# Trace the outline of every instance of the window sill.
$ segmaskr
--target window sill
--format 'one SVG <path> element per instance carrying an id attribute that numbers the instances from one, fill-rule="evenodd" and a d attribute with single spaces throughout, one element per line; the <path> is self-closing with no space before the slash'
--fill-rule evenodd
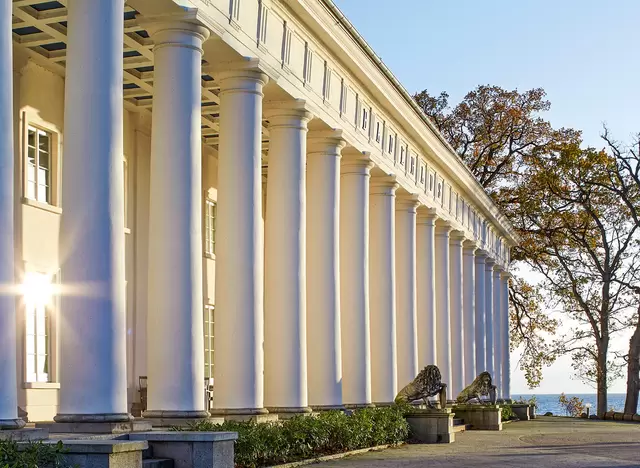
<path id="1" fill-rule="evenodd" d="M 205 253 L 204 252 L 204 257 L 208 259 L 215 260 L 216 258 L 215 254 Z"/>
<path id="2" fill-rule="evenodd" d="M 60 389 L 60 383 L 52 382 L 26 382 L 24 383 L 23 384 L 23 388 L 26 389 Z"/>
<path id="3" fill-rule="evenodd" d="M 62 208 L 56 206 L 41 202 L 26 197 L 22 197 L 22 203 L 25 205 L 30 206 L 50 212 L 56 214 L 62 214 Z"/>

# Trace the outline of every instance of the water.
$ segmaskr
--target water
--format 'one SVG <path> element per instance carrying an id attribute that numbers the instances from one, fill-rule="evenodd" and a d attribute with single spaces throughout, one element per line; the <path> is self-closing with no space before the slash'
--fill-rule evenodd
<path id="1" fill-rule="evenodd" d="M 537 400 L 538 409 L 535 412 L 541 416 L 547 412 L 551 412 L 555 415 L 566 415 L 559 401 L 560 394 L 539 394 L 535 396 Z M 616 393 L 608 393 L 608 409 L 613 408 L 613 410 L 622 412 L 624 408 L 625 398 L 626 394 Z M 591 403 L 591 414 L 595 414 L 597 405 L 597 398 L 596 394 L 576 394 L 566 393 L 567 399 L 576 396 L 583 400 L 585 404 Z M 527 400 L 533 396 L 533 394 L 512 394 L 512 399 L 517 400 L 521 398 Z"/>

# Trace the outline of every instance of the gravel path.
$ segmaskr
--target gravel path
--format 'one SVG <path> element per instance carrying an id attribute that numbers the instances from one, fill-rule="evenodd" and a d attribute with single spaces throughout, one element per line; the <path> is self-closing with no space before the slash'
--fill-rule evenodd
<path id="1" fill-rule="evenodd" d="M 396 467 L 410 468 L 429 467 L 463 468 L 492 467 L 562 468 L 569 467 L 592 468 L 619 467 L 640 467 L 640 424 L 606 421 L 597 421 L 551 417 L 540 417 L 533 421 L 514 422 L 504 425 L 503 432 L 471 431 L 456 434 L 456 442 L 448 445 L 408 445 L 379 452 L 372 452 L 339 460 L 317 464 L 318 468 L 341 467 L 377 468 Z"/>

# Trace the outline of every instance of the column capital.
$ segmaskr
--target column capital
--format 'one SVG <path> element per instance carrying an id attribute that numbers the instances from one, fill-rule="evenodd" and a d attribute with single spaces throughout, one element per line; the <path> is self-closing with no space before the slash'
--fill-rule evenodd
<path id="1" fill-rule="evenodd" d="M 268 83 L 269 79 L 268 75 L 260 68 L 260 60 L 251 58 L 243 61 L 230 62 L 218 64 L 217 71 L 214 71 L 214 78 L 220 85 L 220 95 L 224 94 L 241 93 L 252 93 L 262 95 L 262 87 Z"/>
<path id="2" fill-rule="evenodd" d="M 417 210 L 417 223 L 431 226 L 435 226 L 437 218 L 438 218 L 436 209 L 428 207 L 424 205 L 420 205 Z"/>
<path id="3" fill-rule="evenodd" d="M 462 247 L 465 239 L 465 235 L 464 231 L 459 230 L 455 229 L 452 229 L 450 233 L 450 241 L 451 245 Z"/>
<path id="4" fill-rule="evenodd" d="M 309 132 L 307 138 L 307 154 L 318 154 L 336 156 L 341 156 L 341 151 L 346 145 L 346 140 L 344 139 L 342 130 L 315 130 Z"/>
<path id="5" fill-rule="evenodd" d="M 442 236 L 449 237 L 450 233 L 453 229 L 452 225 L 450 222 L 443 219 L 438 219 L 436 222 L 436 236 Z"/>
<path id="6" fill-rule="evenodd" d="M 396 211 L 407 211 L 411 213 L 417 213 L 417 210 L 420 205 L 419 196 L 418 194 L 415 194 L 403 192 L 402 194 L 396 194 L 396 205 L 395 207 Z"/>
<path id="7" fill-rule="evenodd" d="M 389 176 L 375 176 L 371 178 L 370 187 L 370 192 L 372 195 L 395 196 L 395 193 L 399 185 L 394 174 Z"/>
<path id="8" fill-rule="evenodd" d="M 515 277 L 511 274 L 508 270 L 504 270 L 501 274 L 501 279 L 504 279 L 509 280 Z"/>
<path id="9" fill-rule="evenodd" d="M 208 39 L 210 35 L 210 30 L 192 14 L 181 14 L 175 15 L 137 16 L 138 24 L 144 27 L 148 32 L 154 43 L 153 52 L 164 47 L 180 47 L 191 48 L 198 51 L 202 54 L 202 43 Z"/>
<path id="10" fill-rule="evenodd" d="M 374 167 L 374 163 L 371 158 L 369 152 L 363 152 L 354 154 L 350 153 L 346 155 L 342 154 L 342 160 L 340 170 L 342 175 L 352 174 L 357 175 L 361 175 L 369 177 L 371 169 Z"/>
<path id="11" fill-rule="evenodd" d="M 290 101 L 275 101 L 263 102 L 263 117 L 269 121 L 269 128 L 293 128 L 307 130 L 307 123 L 313 118 L 313 114 L 310 112 L 308 104 L 303 100 L 297 99 Z"/>
<path id="12" fill-rule="evenodd" d="M 495 260 L 491 257 L 488 254 L 485 261 L 485 263 L 487 270 L 491 270 L 495 264 Z"/>
<path id="13" fill-rule="evenodd" d="M 467 256 L 474 256 L 476 255 L 477 247 L 476 243 L 471 240 L 467 239 L 463 241 L 464 255 Z"/>

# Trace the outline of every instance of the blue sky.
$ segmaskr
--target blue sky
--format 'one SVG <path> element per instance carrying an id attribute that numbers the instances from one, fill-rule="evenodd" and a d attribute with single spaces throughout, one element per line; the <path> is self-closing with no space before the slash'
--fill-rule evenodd
<path id="1" fill-rule="evenodd" d="M 599 137 L 604 121 L 619 140 L 630 140 L 632 135 L 640 131 L 640 0 L 399 0 L 334 0 L 386 64 L 411 93 L 427 88 L 432 94 L 448 91 L 451 103 L 456 103 L 470 90 L 481 84 L 498 85 L 505 88 L 524 90 L 536 87 L 544 87 L 553 106 L 547 116 L 554 126 L 581 129 L 586 144 L 603 147 Z M 545 378 L 537 393 L 594 392 L 590 388 L 571 378 L 570 359 L 564 358 L 545 372 Z M 514 393 L 528 393 L 521 372 L 512 371 Z M 624 381 L 618 381 L 610 391 L 624 392 Z M 617 340 L 626 344 L 626 337 Z"/>
<path id="2" fill-rule="evenodd" d="M 543 86 L 553 106 L 548 117 L 554 125 L 582 129 L 587 144 L 601 146 L 599 135 L 604 121 L 619 140 L 629 140 L 631 134 L 640 132 L 640 0 L 439 0 L 334 0 L 378 54 L 410 92 L 426 89 L 433 93 L 447 90 L 454 104 L 478 84 L 490 84 L 520 90 Z"/>

